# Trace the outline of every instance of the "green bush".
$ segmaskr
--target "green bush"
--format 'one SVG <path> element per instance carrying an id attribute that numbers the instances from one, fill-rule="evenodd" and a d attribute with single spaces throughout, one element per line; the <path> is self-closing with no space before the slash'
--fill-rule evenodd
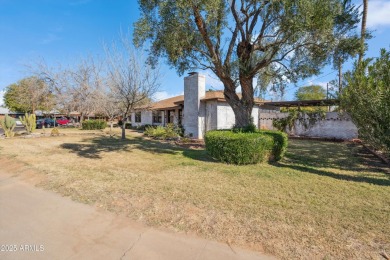
<path id="1" fill-rule="evenodd" d="M 273 131 L 258 131 L 253 133 L 243 132 L 237 132 L 229 130 L 216 130 L 212 131 L 208 131 L 205 136 L 206 149 L 211 156 L 217 160 L 228 163 L 241 165 L 244 164 L 253 164 L 268 160 L 272 161 L 274 160 L 279 161 L 283 156 L 287 146 L 287 135 L 281 132 Z"/>
<path id="2" fill-rule="evenodd" d="M 370 58 L 362 61 L 360 64 L 356 63 L 352 72 L 345 73 L 346 87 L 342 90 L 341 101 L 341 107 L 351 116 L 352 120 L 358 128 L 359 138 L 368 144 L 390 156 L 390 50 L 381 49 L 380 57 L 374 59 Z"/>
<path id="3" fill-rule="evenodd" d="M 0 124 L 4 131 L 6 137 L 10 138 L 13 137 L 15 133 L 13 131 L 16 125 L 16 123 L 15 119 L 11 117 L 6 114 L 4 118 L 0 119 Z"/>
<path id="4" fill-rule="evenodd" d="M 158 139 L 165 139 L 166 133 L 165 128 L 161 126 L 154 127 L 152 126 L 148 126 L 145 128 L 144 135 Z"/>
<path id="5" fill-rule="evenodd" d="M 270 158 L 276 161 L 278 161 L 282 159 L 287 149 L 288 143 L 288 137 L 286 133 L 278 131 L 266 130 L 259 130 L 259 133 L 266 135 L 272 136 L 273 140 L 273 148 L 272 152 L 273 158 Z"/>
<path id="6" fill-rule="evenodd" d="M 103 120 L 84 120 L 82 124 L 82 130 L 92 130 L 105 129 L 107 126 L 107 122 Z"/>
<path id="7" fill-rule="evenodd" d="M 156 139 L 173 139 L 179 137 L 181 130 L 181 129 L 173 124 L 167 124 L 167 126 L 166 127 L 160 126 L 145 126 L 144 136 L 145 135 L 149 137 L 152 137 Z"/>

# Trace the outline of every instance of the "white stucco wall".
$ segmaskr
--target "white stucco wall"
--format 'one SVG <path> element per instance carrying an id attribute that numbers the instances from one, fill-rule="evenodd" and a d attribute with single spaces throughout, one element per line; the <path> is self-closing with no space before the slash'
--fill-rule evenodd
<path id="1" fill-rule="evenodd" d="M 217 129 L 217 101 L 213 100 L 211 101 L 206 102 L 206 106 L 205 127 L 205 131 Z"/>
<path id="2" fill-rule="evenodd" d="M 358 132 L 357 128 L 351 120 L 351 118 L 346 114 L 341 115 L 336 112 L 330 112 L 326 114 L 325 120 L 317 121 L 315 125 L 307 129 L 302 125 L 297 122 L 295 124 L 295 129 L 289 133 L 294 135 L 311 137 L 330 138 L 340 139 L 347 140 L 351 139 L 358 138 Z M 272 123 L 275 118 L 281 118 L 286 117 L 289 113 L 260 113 L 259 121 L 261 129 L 265 129 L 274 130 Z"/>
<path id="3" fill-rule="evenodd" d="M 218 102 L 217 107 L 217 128 L 215 129 L 228 129 L 232 128 L 235 124 L 235 116 L 233 110 L 228 103 L 224 102 Z M 252 111 L 252 116 L 254 120 L 254 124 L 258 127 L 259 109 L 256 105 Z"/>
<path id="4" fill-rule="evenodd" d="M 135 112 L 132 112 L 130 118 L 132 126 L 134 126 L 135 122 Z"/>
<path id="5" fill-rule="evenodd" d="M 225 102 L 218 102 L 217 107 L 217 129 L 228 129 L 233 127 L 235 123 L 235 116 L 233 111 L 231 107 Z"/>
<path id="6" fill-rule="evenodd" d="M 153 118 L 152 113 L 152 111 L 146 110 L 142 111 L 141 112 L 141 122 L 135 122 L 135 112 L 132 112 L 131 115 L 131 122 L 132 126 L 150 125 L 152 125 Z"/>
<path id="7" fill-rule="evenodd" d="M 142 111 L 141 114 L 141 124 L 144 125 L 152 125 L 153 121 L 153 116 L 152 111 L 151 111 L 145 110 L 147 111 Z"/>

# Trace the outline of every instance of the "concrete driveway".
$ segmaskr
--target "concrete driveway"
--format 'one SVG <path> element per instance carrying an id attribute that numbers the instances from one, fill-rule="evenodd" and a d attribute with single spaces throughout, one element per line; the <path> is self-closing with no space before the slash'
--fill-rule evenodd
<path id="1" fill-rule="evenodd" d="M 95 207 L 74 202 L 55 193 L 39 189 L 17 177 L 12 177 L 9 172 L 3 172 L 0 164 L 0 259 L 276 259 L 260 253 L 231 247 L 225 244 L 207 240 L 188 235 L 153 229 L 131 221 L 127 218 L 118 216 L 104 211 L 99 211 Z"/>

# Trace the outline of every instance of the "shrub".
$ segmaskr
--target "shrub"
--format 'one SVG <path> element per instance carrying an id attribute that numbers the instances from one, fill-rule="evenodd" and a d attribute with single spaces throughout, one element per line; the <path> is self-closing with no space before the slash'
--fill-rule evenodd
<path id="1" fill-rule="evenodd" d="M 266 130 L 261 130 L 258 132 L 267 135 L 272 136 L 273 140 L 273 151 L 272 149 L 273 160 L 278 161 L 282 159 L 287 149 L 288 143 L 288 137 L 286 133 L 278 131 Z"/>
<path id="2" fill-rule="evenodd" d="M 355 64 L 353 71 L 345 74 L 345 79 L 347 83 L 341 95 L 341 107 L 347 111 L 358 128 L 360 138 L 373 147 L 386 153 L 390 156 L 390 66 L 390 50 L 382 49 L 378 58 L 364 60 L 360 63 Z"/>
<path id="3" fill-rule="evenodd" d="M 211 156 L 217 160 L 228 163 L 241 165 L 244 164 L 254 164 L 267 160 L 280 160 L 283 156 L 287 146 L 287 136 L 283 133 L 275 131 L 257 131 L 253 133 L 237 132 L 229 130 L 215 130 L 213 131 L 208 131 L 205 136 L 206 149 Z"/>
<path id="4" fill-rule="evenodd" d="M 166 133 L 165 128 L 161 126 L 154 127 L 152 126 L 148 126 L 145 128 L 144 135 L 151 137 L 153 137 L 157 139 L 165 139 Z"/>
<path id="5" fill-rule="evenodd" d="M 51 136 L 59 136 L 60 133 L 59 132 L 58 128 L 56 127 L 52 129 L 51 132 Z"/>
<path id="6" fill-rule="evenodd" d="M 234 126 L 232 130 L 234 131 L 232 132 L 238 132 L 249 133 L 253 133 L 257 131 L 257 128 L 255 124 L 252 123 L 250 124 L 245 127 L 242 127 L 244 128 Z"/>
<path id="7" fill-rule="evenodd" d="M 103 120 L 84 120 L 82 124 L 82 130 L 90 130 L 105 129 L 107 126 L 107 122 Z"/>
<path id="8" fill-rule="evenodd" d="M 24 125 L 28 134 L 33 133 L 36 129 L 36 116 L 35 114 L 31 114 L 25 113 L 25 116 L 20 118 L 21 123 Z"/>
<path id="9" fill-rule="evenodd" d="M 180 127 L 178 127 L 173 124 L 167 124 L 167 126 L 166 127 L 160 126 L 145 126 L 145 128 L 144 135 L 158 139 L 173 139 L 179 137 L 181 131 Z"/>
<path id="10" fill-rule="evenodd" d="M 16 125 L 16 123 L 15 119 L 11 117 L 6 114 L 4 118 L 0 120 L 0 124 L 4 131 L 6 137 L 10 138 L 14 136 L 15 133 L 13 131 Z"/>

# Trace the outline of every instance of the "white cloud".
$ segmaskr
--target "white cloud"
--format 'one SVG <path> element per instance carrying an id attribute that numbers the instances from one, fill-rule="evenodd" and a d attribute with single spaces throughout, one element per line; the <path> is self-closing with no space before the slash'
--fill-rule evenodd
<path id="1" fill-rule="evenodd" d="M 183 92 L 176 94 L 171 94 L 166 91 L 159 91 L 155 93 L 153 97 L 154 100 L 158 101 L 166 99 L 180 95 L 182 95 L 185 93 Z"/>
<path id="2" fill-rule="evenodd" d="M 307 85 L 318 85 L 322 87 L 322 88 L 326 90 L 328 82 L 324 82 L 318 81 L 308 80 L 307 83 Z"/>
<path id="3" fill-rule="evenodd" d="M 368 8 L 367 27 L 370 28 L 376 28 L 382 26 L 390 26 L 390 1 L 386 0 L 373 0 L 368 2 Z"/>
<path id="4" fill-rule="evenodd" d="M 3 106 L 4 104 L 4 100 L 3 100 L 5 92 L 5 90 L 1 90 L 0 93 L 0 106 Z"/>

